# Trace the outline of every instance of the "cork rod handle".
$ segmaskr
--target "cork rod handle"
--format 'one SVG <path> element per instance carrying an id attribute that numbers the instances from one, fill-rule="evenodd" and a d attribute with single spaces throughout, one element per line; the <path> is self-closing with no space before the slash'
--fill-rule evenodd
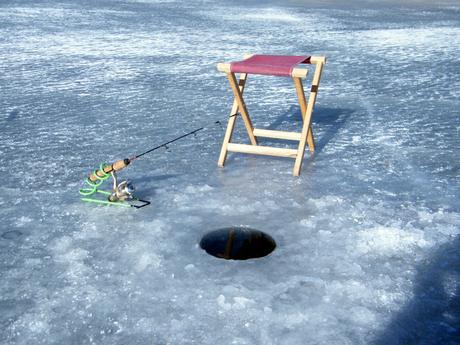
<path id="1" fill-rule="evenodd" d="M 125 168 L 129 164 L 131 160 L 126 158 L 126 159 L 119 160 L 114 163 L 110 165 L 106 165 L 103 169 L 101 172 L 101 168 L 90 174 L 89 178 L 92 182 L 96 182 L 98 179 L 98 177 L 102 178 L 103 177 L 107 174 L 121 170 Z"/>

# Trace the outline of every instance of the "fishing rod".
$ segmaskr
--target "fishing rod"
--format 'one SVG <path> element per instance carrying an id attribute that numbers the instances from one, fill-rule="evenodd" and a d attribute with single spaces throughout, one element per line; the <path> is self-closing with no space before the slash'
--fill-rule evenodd
<path id="1" fill-rule="evenodd" d="M 167 147 L 167 145 L 191 135 L 196 133 L 199 131 L 204 129 L 206 127 L 202 127 L 173 139 L 162 144 L 152 148 L 144 152 L 131 157 L 119 160 L 111 164 L 106 165 L 101 169 L 97 170 L 90 174 L 89 179 L 94 182 L 95 182 L 101 177 L 112 172 L 116 172 L 121 170 L 128 166 L 130 163 L 146 154 L 150 153 L 163 147 Z"/>
<path id="2" fill-rule="evenodd" d="M 139 199 L 133 196 L 134 189 L 133 185 L 127 180 L 118 183 L 116 173 L 127 167 L 131 163 L 135 160 L 147 154 L 167 146 L 172 143 L 192 135 L 196 135 L 196 133 L 208 127 L 209 126 L 203 126 L 161 144 L 129 158 L 121 159 L 111 164 L 101 164 L 99 169 L 94 170 L 85 181 L 89 186 L 89 188 L 81 188 L 79 192 L 83 196 L 82 200 L 88 202 L 111 205 L 140 208 L 149 205 L 149 201 Z M 111 192 L 100 190 L 99 187 L 109 177 L 113 177 L 113 187 Z M 105 199 L 90 197 L 97 193 L 104 195 Z M 221 121 L 214 121 L 212 125 L 221 125 Z M 237 113 L 230 115 L 230 118 L 239 115 Z"/>

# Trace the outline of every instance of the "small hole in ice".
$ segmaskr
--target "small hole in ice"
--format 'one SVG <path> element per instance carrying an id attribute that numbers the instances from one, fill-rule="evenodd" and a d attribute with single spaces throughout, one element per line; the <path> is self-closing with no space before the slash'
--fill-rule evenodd
<path id="1" fill-rule="evenodd" d="M 8 231 L 4 232 L 1 236 L 3 239 L 12 240 L 16 239 L 22 235 L 22 232 L 15 230 L 11 230 L 13 231 Z"/>
<path id="2" fill-rule="evenodd" d="M 229 227 L 225 228 L 219 229 L 210 232 L 204 235 L 200 242 L 200 247 L 206 251 L 207 253 L 216 257 L 225 259 L 242 260 L 264 257 L 272 252 L 276 247 L 276 243 L 271 236 L 261 231 L 244 227 Z"/>

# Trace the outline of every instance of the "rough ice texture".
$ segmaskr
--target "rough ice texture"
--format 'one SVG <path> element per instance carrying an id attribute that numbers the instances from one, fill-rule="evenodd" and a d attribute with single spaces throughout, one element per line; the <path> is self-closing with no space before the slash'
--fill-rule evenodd
<path id="1" fill-rule="evenodd" d="M 282 2 L 164 1 L 11 1 L 0 2 L 0 233 L 0 344 L 252 344 L 341 344 L 455 344 L 460 342 L 460 206 L 459 182 L 460 6 L 454 1 L 436 5 L 421 1 L 394 4 L 360 1 L 337 2 L 301 1 Z M 318 149 L 312 158 L 307 152 L 301 177 L 292 178 L 292 160 L 231 154 L 223 170 L 216 166 L 224 129 L 212 125 L 195 137 L 179 141 L 135 162 L 120 175 L 132 178 L 140 197 L 153 201 L 151 207 L 140 210 L 100 207 L 80 202 L 78 192 L 84 177 L 101 163 L 128 157 L 193 129 L 228 118 L 232 99 L 228 82 L 215 68 L 217 62 L 240 60 L 245 53 L 328 56 L 312 124 Z M 301 119 L 292 80 L 255 75 L 247 81 L 246 101 L 256 126 L 285 130 L 299 129 Z M 208 230 L 239 224 L 265 231 L 275 238 L 279 247 L 267 258 L 242 262 L 221 261 L 202 252 L 197 243 Z M 239 121 L 235 141 L 248 141 Z"/>

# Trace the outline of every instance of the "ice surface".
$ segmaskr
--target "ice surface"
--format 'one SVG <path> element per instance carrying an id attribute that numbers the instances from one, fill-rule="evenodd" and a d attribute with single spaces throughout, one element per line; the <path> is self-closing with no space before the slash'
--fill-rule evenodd
<path id="1" fill-rule="evenodd" d="M 460 344 L 460 194 L 459 190 L 460 132 L 460 5 L 455 1 L 376 2 L 262 1 L 239 2 L 126 0 L 64 1 L 1 1 L 0 5 L 0 216 L 0 344 L 330 344 Z M 227 118 L 232 98 L 227 80 L 214 69 L 217 62 L 240 59 L 245 52 L 281 54 L 323 54 L 328 57 L 312 122 L 318 149 L 312 158 L 307 152 L 301 177 L 293 179 L 291 160 L 231 154 L 224 170 L 216 166 L 224 129 L 213 125 L 193 136 L 138 160 L 120 174 L 134 181 L 139 197 L 153 201 L 151 206 L 140 210 L 100 207 L 80 202 L 78 192 L 84 177 L 101 163 L 128 157 L 194 129 Z M 292 83 L 288 78 L 250 77 L 245 98 L 256 125 L 287 130 L 298 129 L 301 120 Z M 199 248 L 198 241 L 209 230 L 233 225 L 260 229 L 274 237 L 278 248 L 267 258 L 238 262 L 214 259 Z M 240 122 L 234 140 L 247 140 Z"/>

